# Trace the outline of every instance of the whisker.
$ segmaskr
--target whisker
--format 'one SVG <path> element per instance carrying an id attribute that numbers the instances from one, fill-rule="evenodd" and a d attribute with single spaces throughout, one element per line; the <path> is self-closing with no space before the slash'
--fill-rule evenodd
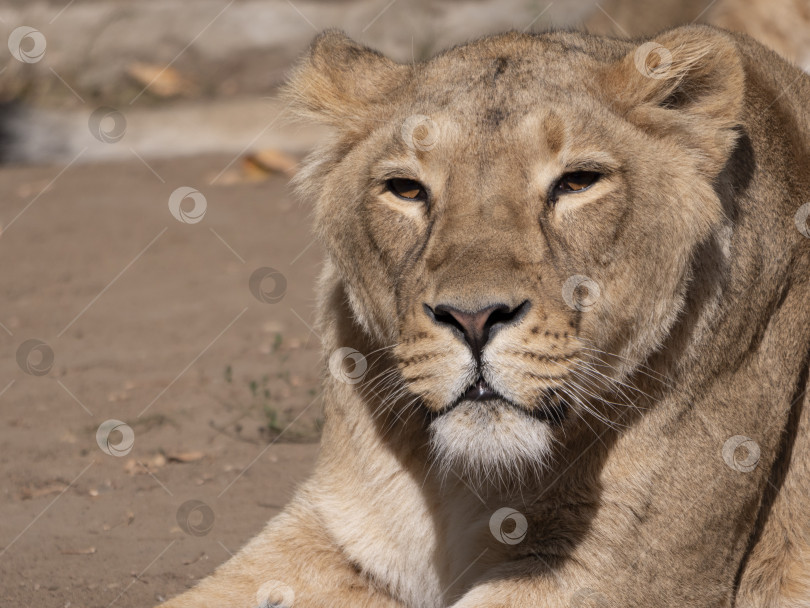
<path id="1" fill-rule="evenodd" d="M 654 399 L 636 387 L 619 382 L 587 363 L 580 361 L 581 365 L 577 365 L 578 372 L 592 379 L 592 381 L 603 381 L 607 384 L 603 384 L 599 387 L 610 391 L 624 399 L 625 403 L 621 404 L 637 409 L 641 409 L 624 391 L 622 387 L 632 390 L 652 400 Z"/>
<path id="2" fill-rule="evenodd" d="M 583 411 L 587 413 L 588 409 L 577 394 L 569 392 L 568 387 L 567 387 L 562 390 L 566 393 L 566 398 L 571 398 L 575 403 L 579 405 L 579 408 L 572 408 L 575 414 L 588 428 L 604 446 L 604 443 L 601 438 L 601 434 L 596 431 L 583 415 Z"/>
<path id="3" fill-rule="evenodd" d="M 585 350 L 589 350 L 596 353 L 610 357 L 614 357 L 628 363 L 634 370 L 642 373 L 651 379 L 661 383 L 670 388 L 674 387 L 674 381 L 666 375 L 655 370 L 645 363 L 636 361 L 617 353 L 610 352 L 600 349 L 590 341 L 580 337 L 573 337 L 577 340 L 588 347 L 580 347 Z"/>
<path id="4" fill-rule="evenodd" d="M 607 426 L 614 429 L 621 428 L 627 428 L 626 425 L 622 425 L 615 421 L 613 421 L 606 417 L 600 412 L 588 404 L 588 400 L 583 398 L 583 399 L 579 401 L 584 410 L 596 418 Z M 565 387 L 574 392 L 581 397 L 583 397 L 583 393 L 593 398 L 602 403 L 607 403 L 596 395 L 592 393 L 580 385 L 569 383 Z"/>

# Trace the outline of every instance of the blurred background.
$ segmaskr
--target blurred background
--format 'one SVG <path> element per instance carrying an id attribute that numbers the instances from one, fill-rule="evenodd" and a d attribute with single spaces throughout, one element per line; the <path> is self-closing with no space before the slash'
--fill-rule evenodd
<path id="1" fill-rule="evenodd" d="M 295 0 L 147 0 L 136 2 L 121 0 L 6 0 L 0 10 L 0 26 L 9 39 L 10 61 L 5 61 L 0 77 L 0 101 L 7 106 L 2 150 L 5 161 L 40 162 L 66 161 L 86 145 L 83 161 L 127 158 L 126 146 L 109 146 L 87 130 L 88 114 L 99 106 L 115 108 L 120 113 L 118 129 L 126 128 L 129 143 L 144 157 L 238 151 L 245 147 L 258 149 L 266 145 L 297 152 L 308 149 L 316 136 L 308 131 L 289 138 L 276 127 L 257 135 L 256 125 L 281 110 L 271 98 L 292 63 L 318 31 L 331 27 L 341 28 L 358 41 L 378 49 L 401 62 L 426 59 L 439 50 L 480 35 L 508 30 L 539 31 L 551 28 L 584 28 L 594 33 L 628 37 L 648 35 L 680 23 L 708 23 L 751 34 L 801 66 L 810 68 L 810 0 L 751 1 L 747 0 L 603 0 L 537 0 Z M 19 101 L 29 112 L 9 114 Z M 111 117 L 104 126 L 113 128 Z"/>
<path id="2" fill-rule="evenodd" d="M 5 260 L 0 311 L 0 603 L 4 606 L 150 606 L 186 588 L 230 556 L 283 506 L 314 464 L 321 424 L 320 378 L 325 368 L 314 323 L 315 283 L 323 254 L 310 233 L 309 207 L 292 196 L 288 184 L 300 161 L 325 133 L 309 124 L 291 124 L 275 94 L 291 64 L 319 31 L 332 26 L 402 62 L 422 61 L 441 49 L 487 33 L 573 28 L 620 37 L 649 35 L 680 23 L 709 23 L 749 33 L 806 70 L 810 68 L 810 0 L 557 0 L 553 2 L 517 0 L 140 0 L 3 0 L 0 13 L 0 255 Z"/>

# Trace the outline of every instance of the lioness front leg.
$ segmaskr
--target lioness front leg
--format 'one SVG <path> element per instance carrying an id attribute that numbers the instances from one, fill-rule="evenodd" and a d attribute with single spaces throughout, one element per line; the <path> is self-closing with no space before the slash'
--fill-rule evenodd
<path id="1" fill-rule="evenodd" d="M 617 589 L 612 589 L 608 592 L 597 590 L 598 584 L 572 584 L 573 580 L 565 582 L 566 588 L 562 588 L 557 584 L 561 579 L 538 576 L 534 577 L 523 572 L 500 579 L 482 583 L 472 588 L 449 608 L 627 608 L 638 604 L 628 602 L 624 599 L 617 599 Z"/>
<path id="2" fill-rule="evenodd" d="M 509 580 L 507 581 L 481 584 L 468 591 L 461 599 L 452 604 L 451 608 L 569 608 L 566 604 L 554 600 L 550 594 L 541 592 L 537 581 L 526 582 L 522 584 Z"/>
<path id="3" fill-rule="evenodd" d="M 294 501 L 282 514 L 270 521 L 266 528 L 212 575 L 201 582 L 193 589 L 161 605 L 161 608 L 255 608 L 304 606 L 308 608 L 402 608 L 401 604 L 370 585 L 329 539 L 317 517 L 304 506 Z"/>

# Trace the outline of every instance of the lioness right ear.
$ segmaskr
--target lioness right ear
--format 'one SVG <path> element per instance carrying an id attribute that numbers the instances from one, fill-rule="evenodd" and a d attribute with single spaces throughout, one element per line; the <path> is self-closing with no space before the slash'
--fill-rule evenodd
<path id="1" fill-rule="evenodd" d="M 695 149 L 702 157 L 701 170 L 712 178 L 722 169 L 735 144 L 743 108 L 745 75 L 740 56 L 733 38 L 727 32 L 706 26 L 685 26 L 668 31 L 645 43 L 641 44 L 603 72 L 601 82 L 604 90 L 608 90 L 611 104 L 630 121 L 653 131 L 677 137 L 684 146 Z"/>
<path id="2" fill-rule="evenodd" d="M 376 108 L 387 101 L 394 90 L 405 82 L 408 71 L 407 67 L 393 62 L 378 52 L 356 43 L 339 30 L 327 30 L 315 38 L 310 47 L 293 71 L 281 94 L 289 100 L 293 111 L 300 115 L 343 129 L 355 129 L 371 116 Z"/>

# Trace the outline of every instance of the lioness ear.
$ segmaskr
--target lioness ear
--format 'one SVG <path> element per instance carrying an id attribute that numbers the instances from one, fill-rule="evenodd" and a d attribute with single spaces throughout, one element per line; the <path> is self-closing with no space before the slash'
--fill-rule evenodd
<path id="1" fill-rule="evenodd" d="M 357 44 L 339 30 L 327 30 L 315 38 L 310 47 L 293 71 L 282 93 L 290 102 L 293 112 L 337 127 L 350 129 L 367 119 L 375 107 L 385 102 L 394 89 L 402 85 L 407 74 L 407 67 L 393 62 L 378 52 Z"/>
<path id="2" fill-rule="evenodd" d="M 641 44 L 616 63 L 608 66 L 601 81 L 612 97 L 610 101 L 632 122 L 680 139 L 682 144 L 699 152 L 702 158 L 701 169 L 710 177 L 715 177 L 723 167 L 735 144 L 743 106 L 745 76 L 741 59 L 733 38 L 721 30 L 705 26 L 685 26 L 663 33 L 654 40 Z"/>

